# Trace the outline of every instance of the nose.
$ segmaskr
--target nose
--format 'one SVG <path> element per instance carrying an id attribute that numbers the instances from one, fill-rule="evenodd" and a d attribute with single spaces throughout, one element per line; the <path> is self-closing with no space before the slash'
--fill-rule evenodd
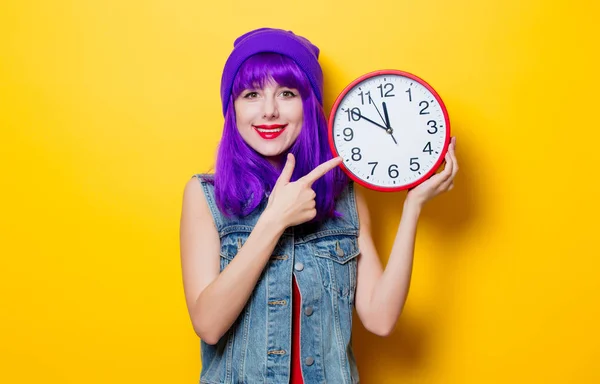
<path id="1" fill-rule="evenodd" d="M 265 97 L 264 108 L 264 113 L 263 118 L 268 119 L 275 119 L 279 117 L 278 106 L 276 98 L 274 95 L 270 95 L 267 97 Z"/>

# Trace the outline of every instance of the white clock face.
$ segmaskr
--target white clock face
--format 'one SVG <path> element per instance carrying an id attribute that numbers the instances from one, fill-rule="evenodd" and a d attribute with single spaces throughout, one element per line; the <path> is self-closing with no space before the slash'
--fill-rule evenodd
<path id="1" fill-rule="evenodd" d="M 449 128 L 444 106 L 439 96 L 415 79 L 399 74 L 386 73 L 382 71 L 357 83 L 339 100 L 330 125 L 332 144 L 338 155 L 342 156 L 344 166 L 352 178 L 367 187 L 379 190 L 400 190 L 416 185 L 434 172 L 443 159 L 449 138 Z"/>

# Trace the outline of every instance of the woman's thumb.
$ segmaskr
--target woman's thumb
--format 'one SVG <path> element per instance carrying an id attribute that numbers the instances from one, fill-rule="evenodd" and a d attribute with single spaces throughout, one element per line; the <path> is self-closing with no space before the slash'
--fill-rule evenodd
<path id="1" fill-rule="evenodd" d="M 286 162 L 282 171 L 276 183 L 275 188 L 279 185 L 283 185 L 288 184 L 292 176 L 295 166 L 295 158 L 293 154 L 292 153 L 288 153 Z"/>

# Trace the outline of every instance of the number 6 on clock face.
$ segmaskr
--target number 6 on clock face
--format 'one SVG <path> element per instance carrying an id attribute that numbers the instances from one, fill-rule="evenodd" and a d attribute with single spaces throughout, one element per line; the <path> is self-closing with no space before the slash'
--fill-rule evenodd
<path id="1" fill-rule="evenodd" d="M 396 70 L 382 70 L 365 74 L 348 85 L 336 99 L 329 118 L 329 144 L 334 155 L 343 157 L 342 169 L 355 181 L 368 188 L 380 191 L 397 191 L 414 187 L 429 178 L 439 167 L 442 163 L 450 141 L 450 125 L 447 111 L 441 99 L 435 90 L 423 80 L 409 73 Z"/>

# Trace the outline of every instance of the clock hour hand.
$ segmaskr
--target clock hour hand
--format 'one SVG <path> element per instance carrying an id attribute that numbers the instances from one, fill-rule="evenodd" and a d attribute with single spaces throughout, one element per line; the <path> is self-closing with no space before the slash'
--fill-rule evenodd
<path id="1" fill-rule="evenodd" d="M 352 111 L 350 112 L 354 115 L 358 115 L 359 117 L 387 131 L 387 128 L 384 126 L 366 117 L 361 113 L 357 113 L 357 112 Z"/>

